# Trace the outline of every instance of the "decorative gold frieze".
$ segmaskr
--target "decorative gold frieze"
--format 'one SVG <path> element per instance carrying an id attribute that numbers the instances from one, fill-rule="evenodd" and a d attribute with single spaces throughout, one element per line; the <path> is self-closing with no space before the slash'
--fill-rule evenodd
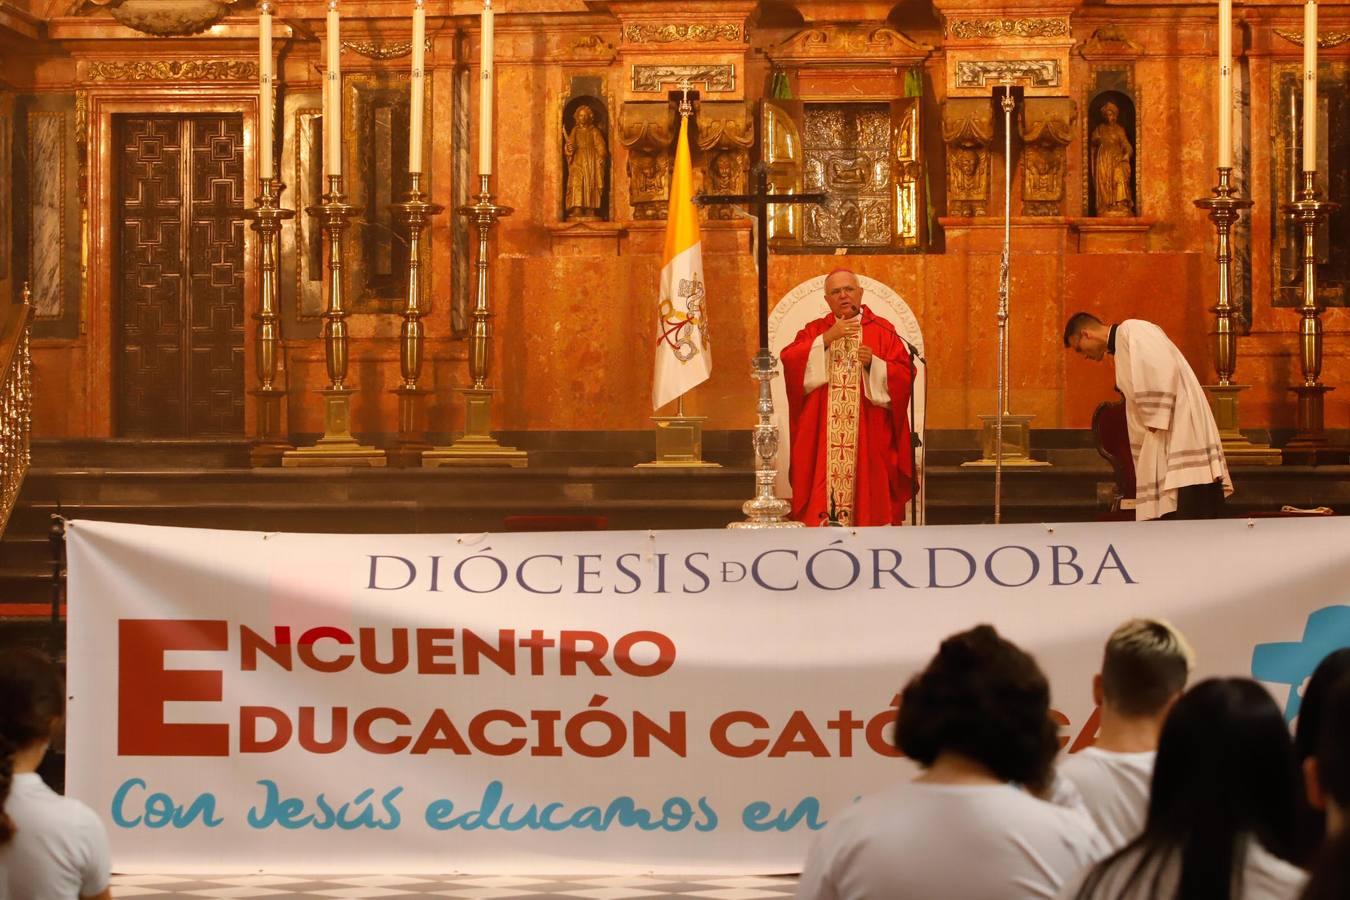
<path id="1" fill-rule="evenodd" d="M 1350 41 L 1350 32 L 1336 31 L 1332 32 L 1318 32 L 1318 47 L 1322 49 L 1334 48 Z M 1302 32 L 1292 31 L 1281 29 L 1274 29 L 1276 35 L 1300 47 L 1304 45 L 1304 36 Z"/>
<path id="2" fill-rule="evenodd" d="M 623 39 L 629 43 L 639 44 L 742 42 L 748 39 L 748 35 L 741 25 L 734 23 L 690 24 L 664 24 L 628 23 L 623 30 Z"/>
<path id="3" fill-rule="evenodd" d="M 1059 87 L 1061 78 L 1061 67 L 1058 59 L 1038 60 L 1005 60 L 999 61 L 965 60 L 956 63 L 956 87 L 961 88 L 980 88 L 1009 82 L 1035 88 Z"/>
<path id="4" fill-rule="evenodd" d="M 766 53 L 772 61 L 779 64 L 796 61 L 827 60 L 862 62 L 921 60 L 933 50 L 931 46 L 919 43 L 892 28 L 861 25 L 844 25 L 840 24 L 808 28 L 797 33 Z"/>
<path id="5" fill-rule="evenodd" d="M 342 41 L 343 50 L 349 50 L 367 58 L 379 60 L 395 59 L 407 56 L 411 53 L 412 45 L 411 41 L 401 41 L 382 44 L 374 41 L 356 41 Z M 425 47 L 429 50 L 433 44 L 429 37 L 425 42 Z"/>
<path id="6" fill-rule="evenodd" d="M 731 64 L 710 65 L 633 65 L 632 70 L 632 91 L 640 93 L 660 93 L 666 85 L 679 85 L 686 80 L 692 88 L 701 85 L 709 92 L 730 92 L 735 90 L 735 66 Z"/>
<path id="7" fill-rule="evenodd" d="M 89 63 L 86 73 L 87 80 L 94 81 L 255 81 L 258 77 L 258 65 L 257 61 L 236 60 L 131 60 L 127 61 L 97 61 Z"/>
<path id="8" fill-rule="evenodd" d="M 1049 18 L 1023 18 L 961 19 L 949 21 L 946 32 L 949 37 L 962 40 L 989 39 L 1005 37 L 1012 37 L 1032 39 L 1041 38 L 1066 37 L 1070 34 L 1070 25 L 1067 17 Z"/>

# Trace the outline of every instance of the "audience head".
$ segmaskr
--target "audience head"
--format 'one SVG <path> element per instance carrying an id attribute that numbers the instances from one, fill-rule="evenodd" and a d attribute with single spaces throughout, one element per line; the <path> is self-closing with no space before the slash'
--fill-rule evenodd
<path id="1" fill-rule="evenodd" d="M 1332 838 L 1320 851 L 1312 868 L 1310 879 L 1304 891 L 1300 896 L 1300 900 L 1344 900 L 1350 896 L 1350 832 L 1346 832 Z"/>
<path id="2" fill-rule="evenodd" d="M 1193 652 L 1183 636 L 1166 622 L 1148 619 L 1133 619 L 1123 624 L 1113 632 L 1106 643 L 1101 672 L 1094 684 L 1095 701 L 1120 716 L 1131 718 L 1162 718 L 1184 690 L 1194 663 Z"/>
<path id="3" fill-rule="evenodd" d="M 1322 721 L 1318 733 L 1313 765 L 1306 768 L 1315 777 L 1309 787 L 1317 790 L 1310 799 L 1326 810 L 1326 831 L 1333 835 L 1347 833 L 1350 816 L 1350 674 L 1343 674 L 1329 689 L 1320 710 Z"/>
<path id="4" fill-rule="evenodd" d="M 64 684 L 59 668 L 40 652 L 27 648 L 8 648 L 0 652 L 0 810 L 8 797 L 13 777 L 15 753 L 47 744 L 64 712 Z M 0 812 L 0 846 L 8 843 L 14 835 L 14 823 Z"/>
<path id="5" fill-rule="evenodd" d="M 944 754 L 954 754 L 984 766 L 998 779 L 1024 784 L 1037 792 L 1047 786 L 1058 747 L 1057 730 L 1049 716 L 1049 683 L 1033 658 L 985 624 L 947 638 L 926 668 L 911 679 L 902 692 L 896 734 L 898 749 L 926 768 Z"/>
<path id="6" fill-rule="evenodd" d="M 1350 672 L 1350 647 L 1331 652 L 1321 661 L 1303 690 L 1294 739 L 1296 755 L 1303 768 L 1305 791 L 1301 796 L 1298 840 L 1300 861 L 1310 863 L 1316 858 L 1325 840 L 1327 829 L 1327 813 L 1324 795 L 1319 781 L 1317 756 L 1319 739 L 1323 724 L 1328 718 L 1327 703 L 1333 686 Z M 1339 806 L 1338 814 L 1348 807 L 1344 800 Z"/>
<path id="7" fill-rule="evenodd" d="M 1230 678 L 1203 680 L 1175 702 L 1163 726 L 1154 769 L 1146 824 L 1141 835 L 1095 868 L 1078 896 L 1090 897 L 1106 871 L 1118 864 L 1130 867 L 1129 880 L 1142 886 L 1170 861 L 1179 862 L 1180 879 L 1176 897 L 1226 896 L 1243 864 L 1248 841 L 1255 840 L 1276 856 L 1289 860 L 1293 847 L 1297 769 L 1290 737 L 1279 707 L 1261 686 L 1250 679 Z M 1136 852 L 1143 854 L 1136 863 L 1122 858 Z"/>

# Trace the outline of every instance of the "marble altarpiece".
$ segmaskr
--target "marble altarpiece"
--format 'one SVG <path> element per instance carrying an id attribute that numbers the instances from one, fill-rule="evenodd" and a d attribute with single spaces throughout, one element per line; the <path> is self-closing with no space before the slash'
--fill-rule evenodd
<path id="1" fill-rule="evenodd" d="M 506 431 L 646 429 L 648 303 L 656 283 L 677 118 L 673 97 L 686 80 L 697 96 L 693 133 L 696 182 L 711 193 L 743 192 L 761 160 L 779 192 L 830 191 L 830 203 L 812 211 L 780 205 L 772 216 L 772 296 L 836 265 L 840 251 L 861 258 L 849 264 L 897 288 L 940 341 L 933 344 L 931 428 L 970 428 L 988 407 L 990 342 L 1005 136 L 988 99 L 994 83 L 1011 78 L 1024 92 L 1014 123 L 1012 200 L 1020 305 L 1017 334 L 1027 351 L 1013 390 L 1042 427 L 1085 427 L 1095 402 L 1111 388 L 1100 372 L 1070 379 L 1052 349 L 1064 316 L 1082 307 L 1158 320 L 1203 369 L 1208 349 L 1213 230 L 1190 204 L 1212 186 L 1212 98 L 1213 30 L 1207 6 L 1047 2 L 841 2 L 500 0 L 496 173 L 500 200 L 517 211 L 501 225 L 495 250 L 496 364 L 502 380 L 495 424 Z M 119 276 L 117 129 L 125 117 L 156 109 L 171 115 L 239 115 L 245 206 L 256 192 L 255 17 L 239 3 L 213 3 L 208 32 L 127 1 L 31 12 L 42 28 L 0 23 L 0 49 L 10 63 L 0 102 L 0 288 L 14 294 L 29 280 L 40 308 L 34 364 L 51 393 L 37 403 L 40 435 L 117 435 Z M 390 434 L 406 236 L 388 209 L 404 189 L 407 19 L 383 8 L 347 12 L 343 51 L 348 175 L 362 221 L 346 235 L 357 430 Z M 1289 229 L 1275 207 L 1290 191 L 1289 75 L 1299 56 L 1290 9 L 1238 4 L 1244 78 L 1251 85 L 1240 131 L 1275 136 L 1271 148 L 1253 140 L 1240 174 L 1254 199 L 1243 322 L 1256 352 L 1242 355 L 1253 425 L 1287 425 Z M 429 3 L 428 184 L 432 200 L 452 210 L 468 201 L 476 180 L 476 3 Z M 742 427 L 754 323 L 749 225 L 728 208 L 705 212 L 704 239 L 718 364 L 709 383 L 687 399 L 713 429 Z M 318 197 L 322 4 L 301 2 L 281 12 L 278 152 L 287 208 L 302 210 Z M 287 429 L 300 434 L 319 430 L 308 392 L 322 381 L 322 248 L 313 222 L 302 215 L 288 224 L 281 270 Z M 424 246 L 428 387 L 441 396 L 464 383 L 471 298 L 471 228 L 452 211 L 432 221 Z M 258 252 L 251 231 L 239 229 L 239 310 L 241 390 L 251 387 Z M 1350 45 L 1323 48 L 1325 160 L 1335 172 Z M 583 107 L 588 123 L 593 183 L 570 205 L 568 142 Z M 1324 243 L 1322 300 L 1332 308 L 1345 301 L 1337 219 Z M 1350 372 L 1338 335 L 1346 324 L 1334 307 L 1327 313 L 1329 382 Z M 1350 26 L 1350 5 L 1323 3 L 1324 29 L 1332 35 Z M 458 428 L 454 403 L 433 401 L 433 430 Z M 1329 424 L 1350 425 L 1350 399 L 1330 395 Z M 1115 156 L 1093 153 L 1109 133 Z M 1119 187 L 1104 207 L 1097 185 Z"/>

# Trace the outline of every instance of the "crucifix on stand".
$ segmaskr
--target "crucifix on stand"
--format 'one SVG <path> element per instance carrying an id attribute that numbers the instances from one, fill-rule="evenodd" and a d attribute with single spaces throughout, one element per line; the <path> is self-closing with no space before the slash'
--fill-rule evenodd
<path id="1" fill-rule="evenodd" d="M 774 466 L 779 440 L 778 430 L 773 421 L 773 404 L 771 384 L 778 361 L 770 351 L 768 337 L 768 224 L 769 206 L 779 204 L 819 204 L 826 201 L 827 193 L 817 193 L 788 195 L 769 193 L 768 166 L 762 162 L 755 166 L 755 191 L 749 194 L 729 195 L 698 195 L 694 199 L 698 205 L 743 205 L 752 208 L 757 224 L 755 231 L 758 302 L 759 349 L 751 373 L 759 382 L 757 406 L 757 423 L 754 430 L 753 443 L 756 459 L 756 496 L 742 505 L 748 520 L 729 524 L 733 528 L 760 528 L 799 527 L 801 523 L 789 520 L 790 504 L 775 495 L 774 488 L 776 473 Z"/>

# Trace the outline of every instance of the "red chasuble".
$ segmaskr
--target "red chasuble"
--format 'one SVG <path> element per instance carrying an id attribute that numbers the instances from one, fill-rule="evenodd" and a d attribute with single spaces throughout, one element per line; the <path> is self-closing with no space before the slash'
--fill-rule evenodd
<path id="1" fill-rule="evenodd" d="M 831 514 L 831 493 L 837 520 L 846 525 L 869 526 L 902 523 L 906 505 L 916 491 L 908 410 L 916 370 L 908 351 L 891 324 L 862 307 L 862 342 L 875 354 L 871 366 L 885 365 L 890 408 L 878 407 L 867 399 L 863 384 L 869 373 L 857 362 L 856 343 L 841 340 L 826 348 L 828 383 L 807 393 L 803 382 L 812 345 L 836 320 L 831 312 L 807 325 L 781 353 L 789 405 L 791 453 L 792 518 L 811 526 L 826 524 Z"/>

